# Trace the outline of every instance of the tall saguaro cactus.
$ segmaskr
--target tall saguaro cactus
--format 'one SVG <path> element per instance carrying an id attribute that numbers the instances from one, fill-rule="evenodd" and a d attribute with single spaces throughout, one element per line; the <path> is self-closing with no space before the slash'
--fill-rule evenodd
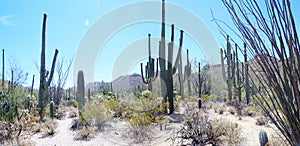
<path id="1" fill-rule="evenodd" d="M 220 54 L 221 60 L 222 74 L 223 80 L 226 81 L 225 69 L 224 60 L 223 50 L 224 49 L 220 48 Z M 226 56 L 226 55 L 225 54 L 225 56 Z"/>
<path id="2" fill-rule="evenodd" d="M 185 67 L 185 74 L 184 72 L 185 76 L 185 80 L 187 81 L 188 90 L 188 94 L 190 97 L 191 93 L 191 82 L 190 84 L 191 76 L 191 63 L 189 61 L 189 52 L 187 48 L 187 63 Z"/>
<path id="3" fill-rule="evenodd" d="M 46 99 L 48 88 L 49 87 L 53 77 L 55 66 L 56 59 L 58 54 L 58 50 L 56 48 L 55 53 L 52 61 L 52 65 L 50 73 L 48 80 L 46 80 L 46 78 L 48 74 L 46 71 L 45 64 L 45 48 L 46 30 L 46 22 L 47 16 L 45 13 L 43 16 L 42 36 L 41 55 L 40 74 L 40 78 L 39 93 L 38 105 L 39 109 L 40 120 L 42 120 L 44 115 L 44 109 L 47 102 Z"/>
<path id="4" fill-rule="evenodd" d="M 246 43 L 244 43 L 244 59 L 245 67 L 244 71 L 245 81 L 245 91 L 246 103 L 249 104 L 250 100 L 250 96 L 249 91 L 250 93 L 249 84 L 249 80 L 248 71 L 248 67 L 247 54 Z"/>
<path id="5" fill-rule="evenodd" d="M 82 70 L 81 69 L 78 73 L 77 78 L 77 90 L 76 99 L 78 103 L 78 106 L 79 110 L 82 110 L 83 107 L 85 102 L 85 86 L 84 79 L 84 75 Z"/>
<path id="6" fill-rule="evenodd" d="M 148 90 L 151 91 L 152 91 L 152 82 L 157 78 L 158 74 L 158 58 L 156 61 L 156 75 L 155 72 L 154 67 L 155 61 L 151 56 L 151 47 L 150 42 L 151 38 L 151 34 L 148 34 L 148 61 L 146 66 L 145 67 L 145 75 L 144 77 L 143 67 L 143 63 L 141 63 L 141 71 L 142 81 L 146 84 L 148 84 Z"/>
<path id="7" fill-rule="evenodd" d="M 178 53 L 176 58 L 175 60 L 175 64 L 173 67 L 173 57 L 174 37 L 174 26 L 172 23 L 171 28 L 171 42 L 168 43 L 168 48 L 167 53 L 166 55 L 165 28 L 165 0 L 162 0 L 162 20 L 161 27 L 162 25 L 161 34 L 161 39 L 159 43 L 159 59 L 160 71 L 160 75 L 161 79 L 165 82 L 161 82 L 162 97 L 163 96 L 164 97 L 163 102 L 166 103 L 168 102 L 169 107 L 169 114 L 173 113 L 174 109 L 173 98 L 173 75 L 176 71 L 178 65 L 179 59 L 180 54 Z M 180 35 L 180 42 L 179 46 L 183 46 L 182 45 L 183 35 L 183 30 L 181 30 Z M 181 53 L 181 47 L 180 47 L 178 51 L 179 52 Z M 167 107 L 165 107 L 165 112 L 167 112 Z"/>
<path id="8" fill-rule="evenodd" d="M 237 50 L 238 47 L 236 43 L 235 46 L 235 52 L 236 52 L 235 56 L 236 64 L 235 62 L 237 70 L 236 71 L 236 81 L 235 88 L 237 92 L 237 96 L 239 101 L 241 101 L 241 90 L 243 86 L 243 84 L 240 74 L 240 68 Z"/>
<path id="9" fill-rule="evenodd" d="M 228 99 L 231 100 L 232 100 L 232 84 L 231 69 L 231 60 L 232 62 L 231 55 L 231 45 L 229 40 L 229 36 L 227 36 L 227 49 L 226 53 L 227 61 L 227 83 Z"/>

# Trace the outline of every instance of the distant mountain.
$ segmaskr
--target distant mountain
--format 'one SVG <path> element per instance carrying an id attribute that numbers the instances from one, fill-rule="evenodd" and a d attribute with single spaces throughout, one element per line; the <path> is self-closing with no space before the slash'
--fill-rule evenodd
<path id="1" fill-rule="evenodd" d="M 143 83 L 141 75 L 136 73 L 132 73 L 134 74 L 123 76 L 121 76 L 114 80 L 113 80 L 112 84 L 113 90 L 119 91 L 124 90 L 128 90 L 133 88 L 139 85 L 141 87 L 145 87 L 145 84 Z"/>

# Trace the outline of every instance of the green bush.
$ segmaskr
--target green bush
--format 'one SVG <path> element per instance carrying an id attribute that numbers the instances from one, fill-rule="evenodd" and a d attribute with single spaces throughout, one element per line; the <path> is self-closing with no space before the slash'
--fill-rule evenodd
<path id="1" fill-rule="evenodd" d="M 109 119 L 110 118 L 107 112 L 106 113 L 105 105 L 104 107 L 103 103 L 95 101 L 88 101 L 90 102 L 86 102 L 84 107 L 83 108 L 82 115 L 84 120 L 92 127 L 98 128 L 96 129 L 98 130 L 103 130 L 106 123 Z"/>
<path id="2" fill-rule="evenodd" d="M 76 108 L 78 107 L 78 102 L 75 100 L 68 100 L 68 106 L 72 106 Z"/>

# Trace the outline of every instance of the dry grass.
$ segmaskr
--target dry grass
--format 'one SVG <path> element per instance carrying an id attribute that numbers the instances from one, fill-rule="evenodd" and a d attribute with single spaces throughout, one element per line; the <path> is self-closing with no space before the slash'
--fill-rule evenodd
<path id="1" fill-rule="evenodd" d="M 92 128 L 88 127 L 84 127 L 82 128 L 76 132 L 76 134 L 74 136 L 74 140 L 85 140 L 87 141 L 93 138 L 94 137 L 96 133 L 95 132 Z"/>

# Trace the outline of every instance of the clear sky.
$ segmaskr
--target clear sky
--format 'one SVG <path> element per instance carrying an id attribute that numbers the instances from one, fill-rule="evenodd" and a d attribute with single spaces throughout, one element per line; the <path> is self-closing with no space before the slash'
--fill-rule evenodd
<path id="1" fill-rule="evenodd" d="M 12 56 L 23 70 L 29 74 L 29 77 L 26 85 L 30 85 L 32 75 L 36 74 L 36 88 L 38 84 L 39 69 L 34 65 L 40 63 L 41 38 L 42 19 L 43 13 L 47 13 L 48 17 L 47 21 L 46 44 L 46 66 L 50 71 L 51 63 L 55 48 L 59 49 L 58 60 L 62 57 L 69 59 L 76 56 L 76 53 L 82 39 L 95 22 L 111 12 L 123 6 L 137 2 L 141 2 L 141 0 L 114 0 L 110 1 L 98 0 L 46 0 L 42 1 L 38 0 L 27 1 L 21 0 L 13 1 L 2 1 L 0 7 L 0 48 L 5 48 L 6 62 L 6 79 L 10 78 L 9 71 L 9 58 Z M 157 22 L 145 22 L 141 23 L 135 23 L 124 27 L 113 34 L 106 42 L 102 49 L 101 53 L 97 54 L 97 61 L 94 68 L 94 79 L 98 81 L 111 81 L 112 77 L 112 71 L 117 57 L 125 48 L 138 40 L 147 38 L 147 33 L 151 33 L 153 37 L 159 37 L 160 33 L 160 24 Z M 213 10 L 215 17 L 225 20 L 230 24 L 230 19 L 225 8 L 220 0 L 166 0 L 166 2 L 176 5 L 196 15 L 206 26 L 210 30 L 217 42 L 217 47 L 214 51 L 219 52 L 219 47 L 224 47 L 225 41 L 219 33 L 216 25 L 212 21 L 211 10 Z M 202 48 L 197 45 L 191 36 L 185 35 L 183 46 L 184 50 L 189 47 L 191 57 L 200 60 L 205 60 L 206 56 L 201 53 Z M 297 0 L 292 0 L 292 4 L 297 25 L 300 31 L 300 2 Z M 71 68 L 67 86 L 73 85 L 73 68 Z M 139 61 L 130 68 L 131 72 L 139 72 Z M 175 35 L 175 43 L 177 44 L 179 36 L 179 28 L 177 28 Z M 190 22 L 179 14 L 175 14 L 183 21 Z M 117 17 L 121 19 L 127 17 L 126 14 Z M 169 35 L 169 27 L 167 27 L 167 38 Z M 136 11 L 137 14 L 146 12 Z M 154 2 L 160 2 L 160 0 L 154 0 Z M 146 52 L 147 44 L 144 45 Z M 160 7 L 156 10 L 160 12 Z M 219 57 L 218 52 L 215 56 Z M 104 30 L 107 28 L 100 28 Z"/>

